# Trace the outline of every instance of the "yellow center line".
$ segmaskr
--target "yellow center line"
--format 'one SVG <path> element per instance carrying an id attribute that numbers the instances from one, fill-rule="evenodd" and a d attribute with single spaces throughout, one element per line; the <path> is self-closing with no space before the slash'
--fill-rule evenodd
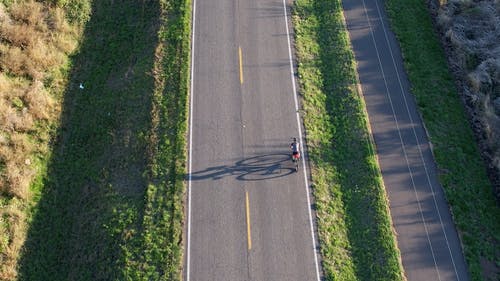
<path id="1" fill-rule="evenodd" d="M 239 49 L 239 69 L 240 79 L 240 83 L 243 84 L 243 76 L 242 59 L 242 51 L 240 46 Z"/>
<path id="2" fill-rule="evenodd" d="M 248 246 L 248 250 L 251 250 L 252 243 L 251 240 L 251 234 L 250 219 L 249 202 L 249 198 L 247 190 L 246 193 L 246 211 L 247 229 Z"/>

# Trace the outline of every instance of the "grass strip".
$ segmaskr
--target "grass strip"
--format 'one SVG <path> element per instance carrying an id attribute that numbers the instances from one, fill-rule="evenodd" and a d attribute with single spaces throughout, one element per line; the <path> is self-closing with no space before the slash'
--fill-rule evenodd
<path id="1" fill-rule="evenodd" d="M 304 121 L 307 132 L 307 142 L 310 156 L 320 243 L 326 280 L 402 280 L 402 272 L 399 260 L 399 254 L 392 231 L 386 196 L 383 187 L 380 173 L 367 127 L 367 120 L 362 99 L 358 93 L 354 59 L 343 19 L 341 3 L 337 0 L 296 0 L 294 8 L 293 19 L 295 30 L 295 39 L 298 62 L 298 70 L 304 113 Z"/>
<path id="2" fill-rule="evenodd" d="M 432 24 L 431 18 L 425 1 L 415 0 L 387 0 L 386 5 L 392 27 L 400 43 L 403 54 L 405 67 L 412 85 L 412 90 L 427 128 L 428 135 L 433 145 L 433 152 L 440 172 L 439 179 L 444 188 L 455 222 L 458 228 L 472 280 L 497 280 L 500 276 L 500 211 L 494 199 L 492 186 L 487 177 L 484 163 L 481 158 L 462 104 L 460 100 L 446 61 L 444 53 Z"/>
<path id="3" fill-rule="evenodd" d="M 182 238 L 183 204 L 185 185 L 184 179 L 186 172 L 186 146 L 189 66 L 190 38 L 191 24 L 190 20 L 191 2 L 184 0 L 160 0 L 163 13 L 162 18 L 164 22 L 160 28 L 159 34 L 161 43 L 156 50 L 157 63 L 154 70 L 157 75 L 152 114 L 153 125 L 150 136 L 150 152 L 152 156 L 150 164 L 151 172 L 151 178 L 146 195 L 146 203 L 143 226 L 147 231 L 143 231 L 142 244 L 148 246 L 144 253 L 138 252 L 142 257 L 142 265 L 130 268 L 134 280 L 181 280 L 182 251 L 181 242 Z M 144 274 L 143 268 L 150 268 L 148 274 Z M 135 247 L 142 251 L 141 247 Z"/>
<path id="4" fill-rule="evenodd" d="M 19 266 L 19 280 L 181 280 L 181 240 L 183 213 L 182 209 L 186 154 L 185 147 L 190 28 L 190 0 L 137 1 L 127 0 L 116 4 L 112 1 L 93 1 L 91 17 L 85 28 L 84 37 L 79 51 L 72 60 L 70 85 L 65 93 L 62 120 L 38 204 L 35 209 Z M 78 87 L 83 82 L 84 90 Z"/>

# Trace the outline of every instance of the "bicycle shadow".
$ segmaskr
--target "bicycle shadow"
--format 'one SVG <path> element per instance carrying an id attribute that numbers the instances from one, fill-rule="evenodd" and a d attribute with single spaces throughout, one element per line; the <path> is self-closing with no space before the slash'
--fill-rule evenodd
<path id="1" fill-rule="evenodd" d="M 210 167 L 200 171 L 191 172 L 190 179 L 194 181 L 208 179 L 216 180 L 224 178 L 224 177 L 233 176 L 238 180 L 245 181 L 255 181 L 272 179 L 286 176 L 296 172 L 294 164 L 292 163 L 290 154 L 286 153 L 275 153 L 255 156 L 237 161 L 234 165 L 223 165 Z"/>

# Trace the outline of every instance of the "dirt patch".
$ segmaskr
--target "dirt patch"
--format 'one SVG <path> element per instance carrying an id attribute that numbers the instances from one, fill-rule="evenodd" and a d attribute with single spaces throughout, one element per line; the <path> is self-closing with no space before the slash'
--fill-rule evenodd
<path id="1" fill-rule="evenodd" d="M 495 265 L 494 261 L 489 261 L 489 260 L 485 258 L 481 258 L 480 264 L 483 271 L 483 276 L 484 280 L 489 281 L 499 280 L 497 279 L 500 275 L 500 269 L 499 267 Z"/>

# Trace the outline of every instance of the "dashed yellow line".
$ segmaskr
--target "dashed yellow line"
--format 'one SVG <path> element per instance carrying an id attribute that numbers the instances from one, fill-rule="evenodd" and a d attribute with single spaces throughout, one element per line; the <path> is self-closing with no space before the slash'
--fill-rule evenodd
<path id="1" fill-rule="evenodd" d="M 251 250 L 252 245 L 251 236 L 250 216 L 249 205 L 249 199 L 248 192 L 246 192 L 246 212 L 247 230 L 247 236 L 248 246 L 248 250 Z"/>
<path id="2" fill-rule="evenodd" d="M 242 50 L 240 46 L 239 49 L 239 70 L 240 78 L 240 82 L 242 85 L 244 81 L 243 79 L 243 75 L 242 58 Z"/>

